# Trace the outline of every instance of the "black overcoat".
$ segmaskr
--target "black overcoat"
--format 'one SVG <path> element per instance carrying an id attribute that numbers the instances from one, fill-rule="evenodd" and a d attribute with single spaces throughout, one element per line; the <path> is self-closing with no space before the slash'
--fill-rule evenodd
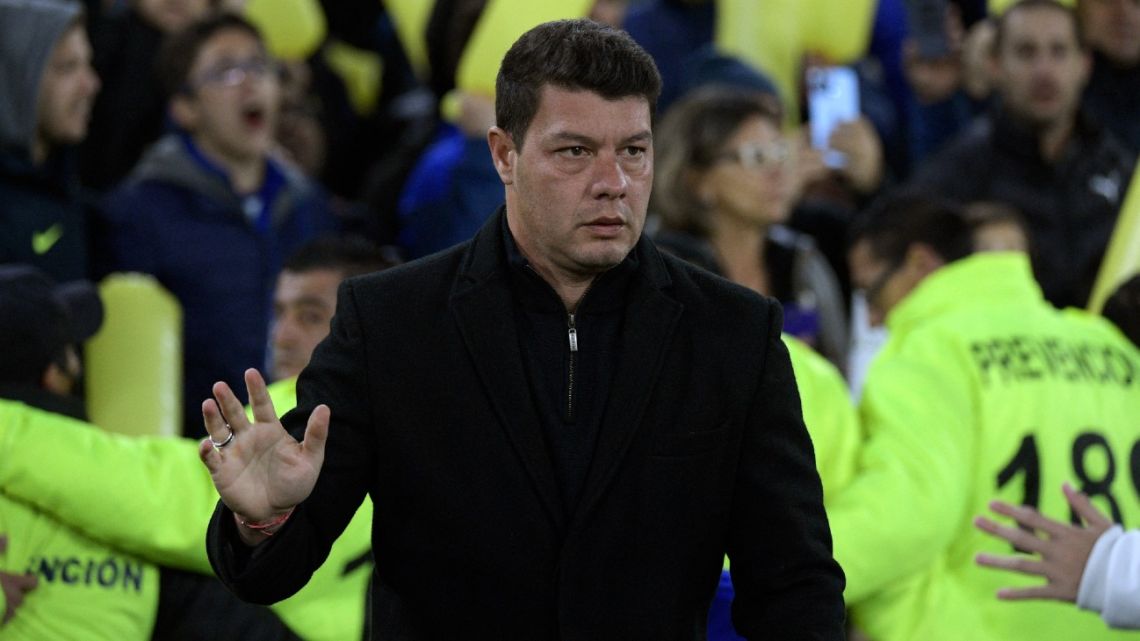
<path id="1" fill-rule="evenodd" d="M 842 573 L 833 558 L 822 496 L 788 355 L 780 339 L 781 311 L 776 303 L 664 254 L 643 238 L 634 249 L 639 265 L 629 289 L 611 387 L 593 459 L 577 509 L 565 514 L 526 375 L 512 312 L 500 210 L 471 242 L 402 267 L 349 280 L 341 288 L 333 328 L 298 381 L 299 408 L 285 417 L 285 426 L 298 435 L 315 404 L 328 403 L 332 418 L 324 466 L 315 489 L 278 534 L 251 554 L 237 542 L 232 515 L 220 505 L 208 534 L 211 560 L 221 579 L 246 600 L 267 603 L 287 597 L 305 583 L 368 491 L 374 501 L 372 627 L 376 639 L 665 640 L 703 639 L 708 606 L 726 553 L 731 557 L 736 596 L 734 622 L 749 638 L 841 640 L 843 633 Z"/>

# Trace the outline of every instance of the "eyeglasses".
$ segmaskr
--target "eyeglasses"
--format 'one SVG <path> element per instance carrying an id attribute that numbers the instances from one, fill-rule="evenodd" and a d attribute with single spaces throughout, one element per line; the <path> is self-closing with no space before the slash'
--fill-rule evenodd
<path id="1" fill-rule="evenodd" d="M 876 302 L 889 280 L 901 267 L 904 261 L 901 259 L 897 259 L 890 262 L 886 268 L 875 278 L 873 282 L 861 290 L 864 298 L 868 305 L 876 306 Z"/>
<path id="2" fill-rule="evenodd" d="M 748 169 L 765 168 L 771 168 L 784 165 L 791 159 L 792 153 L 791 147 L 786 141 L 776 141 L 772 142 L 744 144 L 719 156 L 719 160 L 736 162 Z"/>
<path id="3" fill-rule="evenodd" d="M 193 84 L 187 83 L 186 89 L 191 90 L 196 86 L 211 85 L 226 88 L 238 86 L 248 78 L 258 80 L 266 79 L 278 73 L 278 66 L 272 61 L 259 57 L 240 61 L 229 61 L 204 71 Z"/>

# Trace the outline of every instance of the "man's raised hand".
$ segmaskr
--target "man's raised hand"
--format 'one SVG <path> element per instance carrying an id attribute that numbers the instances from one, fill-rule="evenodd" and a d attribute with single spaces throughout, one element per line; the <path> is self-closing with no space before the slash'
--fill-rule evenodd
<path id="1" fill-rule="evenodd" d="M 302 443 L 297 442 L 282 426 L 270 400 L 264 381 L 258 371 L 251 368 L 244 375 L 253 412 L 254 422 L 247 420 L 244 409 L 227 384 L 218 381 L 213 388 L 214 398 L 203 401 L 202 410 L 208 437 L 199 445 L 199 455 L 209 470 L 221 500 L 236 514 L 242 539 L 251 544 L 259 543 L 273 533 L 269 525 L 279 526 L 295 506 L 307 498 L 316 482 L 323 460 L 330 414 L 328 406 L 318 405 L 309 417 Z"/>

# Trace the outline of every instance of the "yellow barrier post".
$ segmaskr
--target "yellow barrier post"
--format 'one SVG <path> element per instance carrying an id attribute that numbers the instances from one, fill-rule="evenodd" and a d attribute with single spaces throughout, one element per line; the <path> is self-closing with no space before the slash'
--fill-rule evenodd
<path id="1" fill-rule="evenodd" d="M 92 422 L 107 430 L 126 434 L 176 436 L 181 435 L 182 397 L 182 315 L 178 301 L 151 276 L 137 273 L 111 274 L 98 285 L 105 310 L 103 328 L 86 344 L 85 355 L 87 409 Z"/>

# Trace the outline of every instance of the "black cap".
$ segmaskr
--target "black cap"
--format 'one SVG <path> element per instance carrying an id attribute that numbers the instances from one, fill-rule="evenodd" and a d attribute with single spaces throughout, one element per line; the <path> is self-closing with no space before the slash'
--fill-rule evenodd
<path id="1" fill-rule="evenodd" d="M 67 345 L 82 343 L 97 332 L 103 321 L 103 307 L 95 286 L 87 281 L 75 281 L 58 285 L 46 274 L 35 267 L 24 265 L 0 265 L 0 342 L 4 346 L 0 351 L 0 379 L 8 381 L 29 382 L 38 381 L 49 364 L 59 358 Z"/>

